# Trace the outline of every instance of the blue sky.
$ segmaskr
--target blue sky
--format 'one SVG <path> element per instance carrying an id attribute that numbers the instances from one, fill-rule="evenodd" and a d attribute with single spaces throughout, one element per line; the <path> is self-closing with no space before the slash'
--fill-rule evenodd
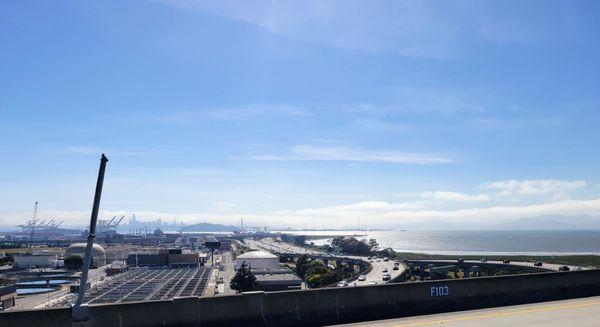
<path id="1" fill-rule="evenodd" d="M 110 159 L 102 205 L 103 215 L 137 213 L 138 218 L 235 223 L 243 216 L 249 224 L 303 227 L 308 220 L 327 227 L 354 226 L 360 218 L 368 218 L 372 226 L 406 226 L 435 220 L 443 223 L 490 224 L 507 219 L 553 215 L 568 217 L 597 216 L 600 211 L 599 144 L 600 24 L 594 16 L 600 5 L 587 1 L 309 1 L 106 1 L 4 1 L 0 3 L 0 151 L 0 225 L 13 225 L 25 219 L 38 200 L 42 217 L 58 217 L 70 224 L 85 224 L 89 215 L 100 152 L 106 152 Z"/>

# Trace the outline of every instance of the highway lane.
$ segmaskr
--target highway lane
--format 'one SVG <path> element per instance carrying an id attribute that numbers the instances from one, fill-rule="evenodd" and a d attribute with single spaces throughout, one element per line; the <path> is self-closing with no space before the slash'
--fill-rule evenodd
<path id="1" fill-rule="evenodd" d="M 382 280 L 384 267 L 390 275 L 392 280 L 397 277 L 406 270 L 407 266 L 403 263 L 399 263 L 399 270 L 393 270 L 395 264 L 393 260 L 385 261 L 381 259 L 376 259 L 371 261 L 372 268 L 370 272 L 365 275 L 366 279 L 365 281 L 358 281 L 351 283 L 354 285 L 356 282 L 356 286 L 364 286 L 369 285 L 387 283 Z M 367 258 L 362 258 L 363 260 L 367 260 Z"/>
<path id="2" fill-rule="evenodd" d="M 540 268 L 546 269 L 554 271 L 559 271 L 559 268 L 564 265 L 558 264 L 546 263 L 544 262 Z M 534 267 L 535 262 L 517 261 L 512 261 L 508 264 L 516 266 Z M 424 261 L 437 262 L 441 263 L 454 264 L 458 261 L 452 260 L 444 259 L 446 260 L 422 260 Z M 568 265 L 567 266 L 571 270 L 580 270 L 591 269 L 593 268 Z M 477 264 L 483 262 L 480 260 L 464 260 L 465 263 Z M 497 264 L 504 264 L 503 261 L 488 260 L 484 263 Z M 422 261 L 420 260 L 410 260 L 413 261 Z"/>
<path id="3" fill-rule="evenodd" d="M 585 298 L 503 307 L 422 316 L 349 324 L 337 326 L 364 326 L 387 327 L 421 327 L 442 325 L 446 327 L 475 327 L 482 326 L 491 327 L 536 326 L 552 327 L 565 326 L 599 326 L 600 297 Z"/>
<path id="4" fill-rule="evenodd" d="M 358 280 L 351 282 L 351 285 L 360 286 L 387 283 L 383 279 L 383 270 L 386 269 L 390 275 L 392 280 L 404 272 L 407 268 L 404 263 L 399 263 L 399 270 L 393 270 L 395 264 L 392 260 L 386 261 L 382 259 L 376 259 L 371 261 L 372 268 L 370 272 L 365 275 L 366 279 L 365 281 L 358 281 Z M 245 242 L 248 246 L 254 249 L 267 251 L 277 253 L 294 253 L 312 255 L 329 255 L 329 254 L 319 251 L 308 249 L 291 244 L 274 240 L 270 238 L 266 238 L 258 241 L 249 239 L 245 240 Z M 332 255 L 331 258 L 343 258 L 358 259 L 368 261 L 368 257 L 358 256 L 343 256 Z"/>

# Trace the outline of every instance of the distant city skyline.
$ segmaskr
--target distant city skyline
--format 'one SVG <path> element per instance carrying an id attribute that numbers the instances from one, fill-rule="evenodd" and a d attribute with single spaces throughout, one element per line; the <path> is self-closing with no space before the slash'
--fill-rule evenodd
<path id="1" fill-rule="evenodd" d="M 29 219 L 38 200 L 40 217 L 64 220 L 66 226 L 85 225 L 89 219 L 100 153 L 109 156 L 100 218 L 136 214 L 139 220 L 159 219 L 189 223 L 205 222 L 238 225 L 241 217 L 247 225 L 304 228 L 308 219 L 328 228 L 346 228 L 368 218 L 368 228 L 452 228 L 508 226 L 512 219 L 531 218 L 539 225 L 600 228 L 600 155 L 595 146 L 600 143 L 600 59 L 598 3 L 586 1 L 441 1 L 255 1 L 135 0 L 37 2 L 28 0 L 0 2 L 0 119 L 0 228 L 12 227 Z"/>

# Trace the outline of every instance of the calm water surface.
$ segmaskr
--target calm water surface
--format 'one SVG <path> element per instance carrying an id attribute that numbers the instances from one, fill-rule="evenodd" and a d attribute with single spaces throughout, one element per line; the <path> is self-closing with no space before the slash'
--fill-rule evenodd
<path id="1" fill-rule="evenodd" d="M 365 233 L 368 235 L 359 238 L 364 239 L 375 238 L 382 248 L 391 248 L 397 251 L 442 254 L 484 254 L 488 253 L 507 254 L 544 254 L 548 255 L 585 254 L 591 254 L 600 255 L 600 231 L 374 231 Z M 343 232 L 337 231 L 318 231 L 314 232 L 296 232 L 308 235 L 346 235 L 358 232 L 347 231 Z M 332 238 L 325 238 L 312 241 L 318 244 L 324 244 L 330 242 Z"/>

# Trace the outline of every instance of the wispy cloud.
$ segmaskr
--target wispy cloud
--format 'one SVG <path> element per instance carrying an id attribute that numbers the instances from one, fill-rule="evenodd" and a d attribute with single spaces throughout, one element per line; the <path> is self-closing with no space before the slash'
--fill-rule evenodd
<path id="1" fill-rule="evenodd" d="M 151 121 L 170 123 L 186 123 L 209 119 L 210 120 L 235 121 L 257 117 L 265 118 L 280 117 L 301 117 L 311 115 L 311 111 L 307 108 L 298 106 L 275 104 L 255 104 L 249 105 L 228 107 L 208 108 L 201 108 L 197 109 L 189 108 L 152 116 L 141 117 Z"/>
<path id="2" fill-rule="evenodd" d="M 382 117 L 397 114 L 442 114 L 447 115 L 461 113 L 465 113 L 476 114 L 485 112 L 486 108 L 475 99 L 481 97 L 482 91 L 476 90 L 429 88 L 403 87 L 396 87 L 391 90 L 391 95 L 392 99 L 387 104 L 365 103 L 356 106 L 350 107 L 347 111 L 353 114 L 361 114 L 378 117 Z"/>
<path id="3" fill-rule="evenodd" d="M 446 191 L 436 191 L 432 192 L 424 192 L 419 195 L 423 198 L 437 201 L 452 202 L 483 202 L 490 201 L 491 197 L 486 194 L 477 194 L 473 195 L 456 192 Z"/>
<path id="4" fill-rule="evenodd" d="M 279 155 L 254 155 L 243 157 L 233 157 L 233 159 L 245 159 L 263 161 L 339 161 L 362 162 L 375 162 L 399 164 L 426 165 L 444 164 L 453 163 L 452 159 L 439 155 L 428 153 L 415 153 L 386 150 L 360 150 L 343 147 L 331 147 L 307 145 L 297 145 L 292 147 L 289 154 Z"/>
<path id="5" fill-rule="evenodd" d="M 443 59 L 453 59 L 463 54 L 464 40 L 495 43 L 535 43 L 551 41 L 558 35 L 565 36 L 574 26 L 571 12 L 560 4 L 548 4 L 549 9 L 545 15 L 534 15 L 538 8 L 533 4 L 505 5 L 502 1 L 485 3 L 457 1 L 372 1 L 368 2 L 348 0 L 340 1 L 275 1 L 267 0 L 250 2 L 230 0 L 211 1 L 197 0 L 159 0 L 164 3 L 183 9 L 206 11 L 224 17 L 256 25 L 270 32 L 303 42 L 372 53 L 391 53 L 409 57 Z"/>
<path id="6" fill-rule="evenodd" d="M 227 120 L 234 119 L 240 119 L 252 116 L 278 115 L 281 116 L 304 116 L 310 113 L 306 108 L 286 105 L 251 105 L 239 107 L 211 109 L 197 112 L 197 116 L 202 116 L 210 118 Z"/>
<path id="7" fill-rule="evenodd" d="M 449 58 L 453 56 L 453 44 L 459 29 L 448 22 L 446 14 L 433 8 L 427 2 L 373 2 L 368 4 L 358 1 L 256 1 L 252 2 L 232 1 L 162 0 L 162 2 L 179 8 L 206 11 L 228 18 L 253 24 L 271 32 L 304 42 L 334 47 L 342 49 L 357 50 L 373 53 L 395 53 L 410 57 Z"/>
<path id="8" fill-rule="evenodd" d="M 563 194 L 567 192 L 585 187 L 588 184 L 584 181 L 568 181 L 547 179 L 549 180 L 508 180 L 486 183 L 481 186 L 482 188 L 492 190 L 498 190 L 500 195 L 505 196 L 520 195 L 518 196 L 536 195 L 559 194 Z"/>

